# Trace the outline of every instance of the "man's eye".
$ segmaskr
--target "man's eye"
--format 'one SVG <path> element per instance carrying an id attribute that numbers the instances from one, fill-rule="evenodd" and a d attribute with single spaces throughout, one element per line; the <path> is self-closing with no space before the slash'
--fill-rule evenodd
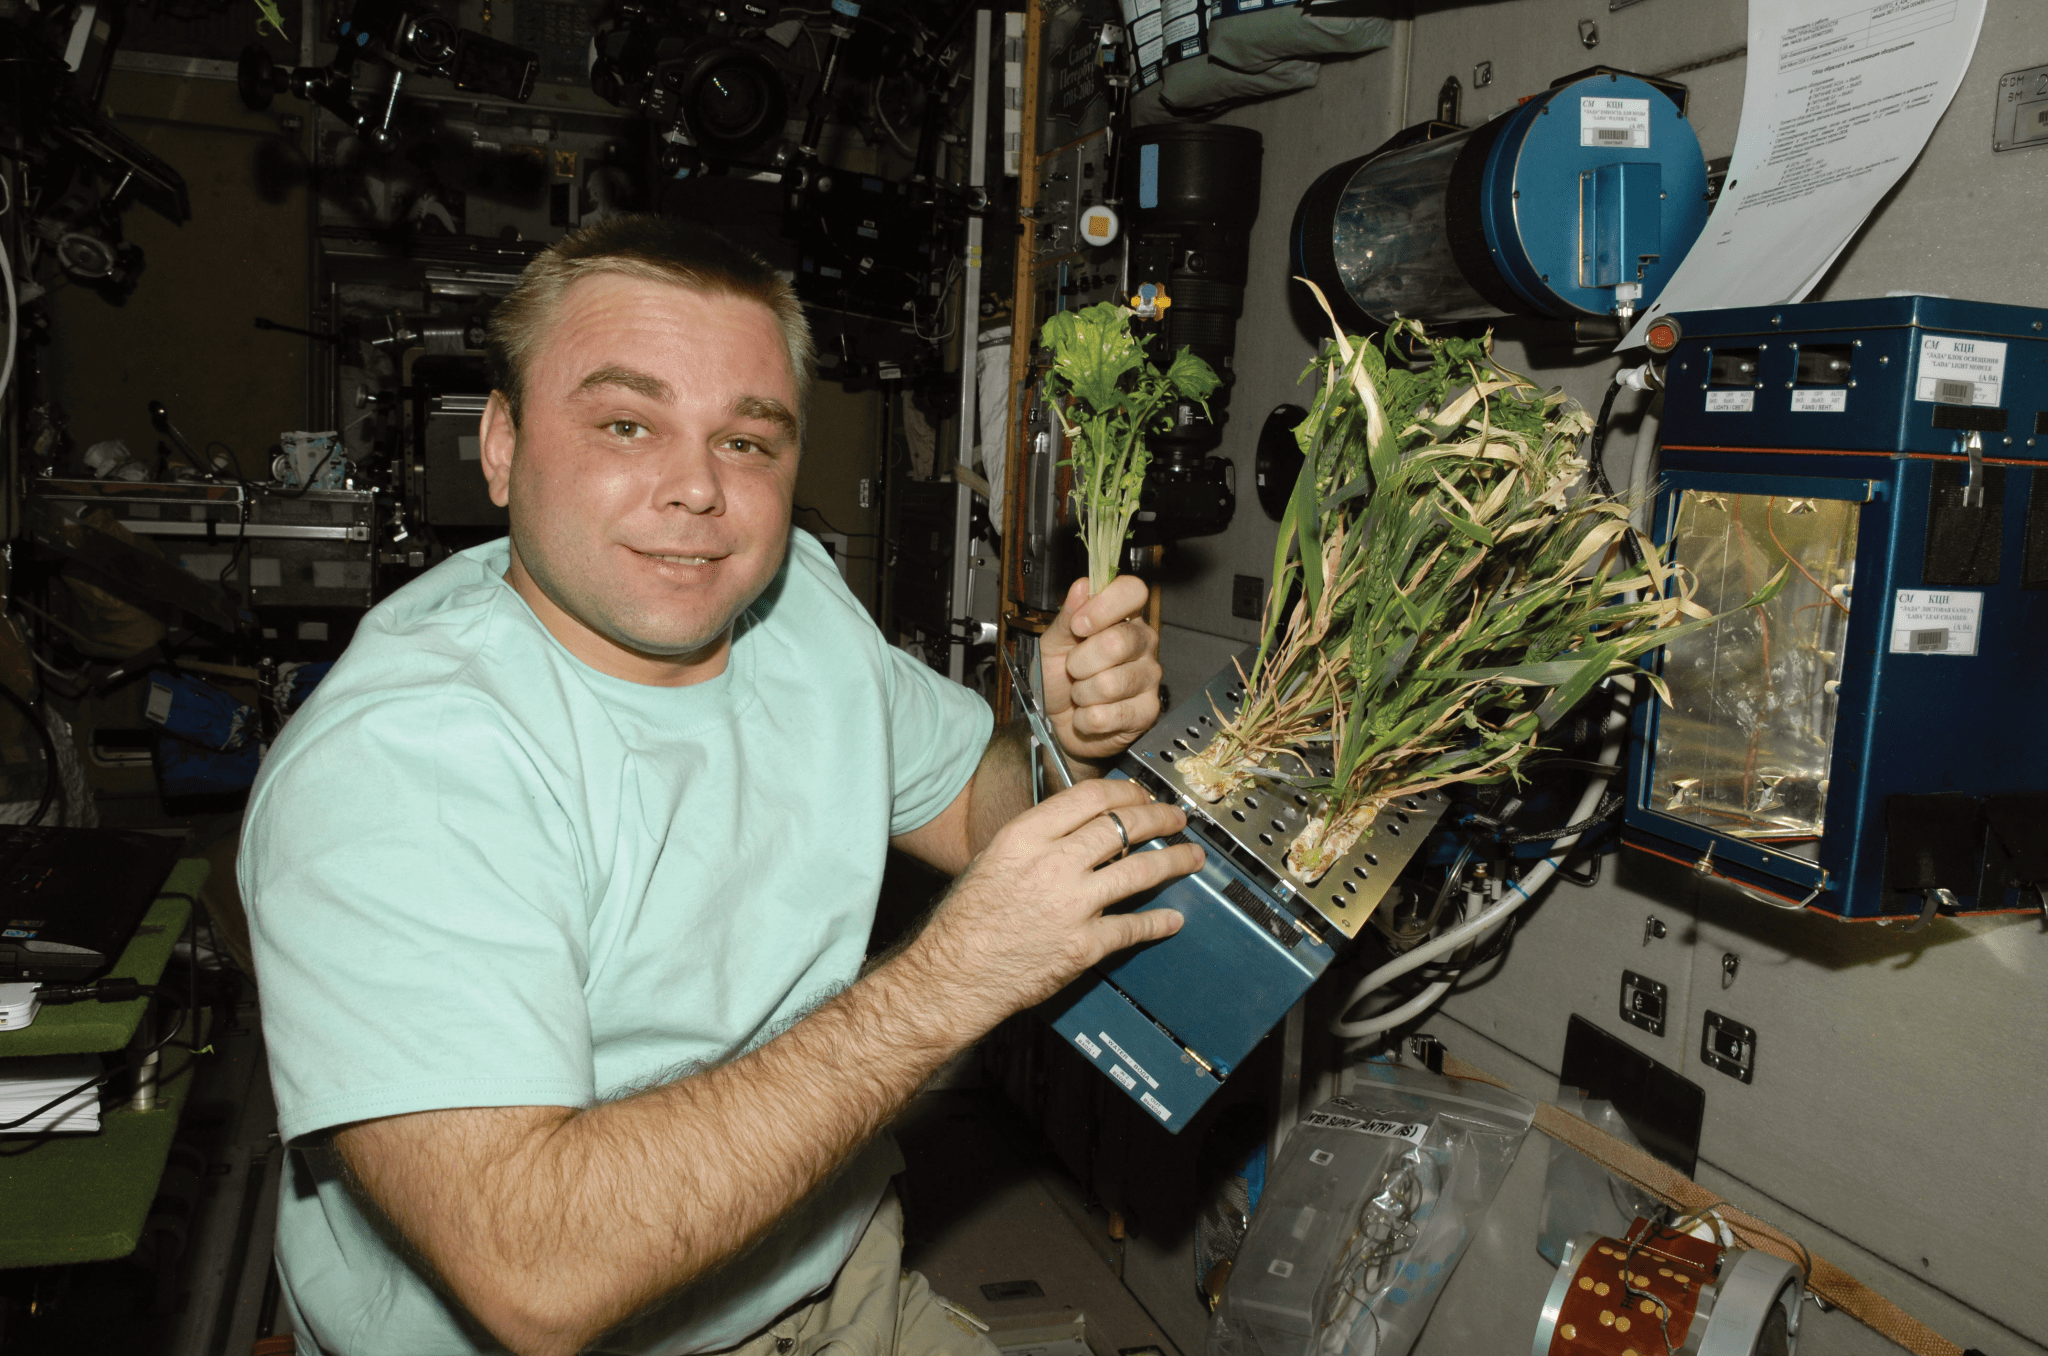
<path id="1" fill-rule="evenodd" d="M 751 438 L 742 436 L 736 436 L 726 439 L 726 445 L 733 450 L 754 454 L 763 454 L 768 450 L 764 445 Z"/>
<path id="2" fill-rule="evenodd" d="M 620 438 L 629 439 L 634 438 L 645 431 L 645 426 L 633 420 L 620 419 L 611 421 L 606 426 L 609 431 Z"/>

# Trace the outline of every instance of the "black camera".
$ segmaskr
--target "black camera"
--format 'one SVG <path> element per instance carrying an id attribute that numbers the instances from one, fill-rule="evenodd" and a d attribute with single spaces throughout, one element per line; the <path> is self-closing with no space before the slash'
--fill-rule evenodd
<path id="1" fill-rule="evenodd" d="M 742 157 L 761 148 L 782 132 L 788 116 L 788 96 L 781 73 L 757 44 L 776 19 L 775 5 L 757 0 L 738 0 L 734 3 L 688 3 L 656 7 L 624 0 L 598 25 L 591 88 L 610 103 L 645 114 L 666 146 L 664 168 L 670 172 L 687 167 L 691 148 L 700 158 L 723 159 Z"/>
<path id="2" fill-rule="evenodd" d="M 532 52 L 455 25 L 441 14 L 412 8 L 400 0 L 358 0 L 346 18 L 339 21 L 335 35 L 339 50 L 328 66 L 288 69 L 275 64 L 261 46 L 251 44 L 242 51 L 236 76 L 241 99 L 247 108 L 261 112 L 282 91 L 321 105 L 375 145 L 386 146 L 391 142 L 391 121 L 402 82 L 408 74 L 447 78 L 457 89 L 522 102 L 531 98 L 540 62 Z M 354 62 L 365 57 L 379 59 L 394 67 L 384 94 L 374 109 L 357 108 L 353 99 Z"/>

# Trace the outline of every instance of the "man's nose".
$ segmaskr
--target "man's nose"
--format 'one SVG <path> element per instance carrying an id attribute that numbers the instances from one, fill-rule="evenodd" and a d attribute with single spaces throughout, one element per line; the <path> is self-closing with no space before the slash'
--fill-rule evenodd
<path id="1" fill-rule="evenodd" d="M 714 514 L 722 512 L 724 503 L 719 460 L 711 449 L 701 444 L 682 443 L 659 460 L 654 495 L 655 506 L 663 509 L 676 507 L 695 514 Z"/>

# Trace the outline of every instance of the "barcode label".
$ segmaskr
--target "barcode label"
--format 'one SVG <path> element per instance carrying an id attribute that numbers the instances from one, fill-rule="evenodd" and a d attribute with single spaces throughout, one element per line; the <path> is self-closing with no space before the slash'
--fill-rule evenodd
<path id="1" fill-rule="evenodd" d="M 1891 626 L 1890 653 L 1897 654 L 1972 656 L 1978 654 L 1984 593 L 1976 591 L 1914 589 L 1896 591 Z"/>
<path id="2" fill-rule="evenodd" d="M 1596 141 L 1602 144 L 1614 144 L 1629 145 L 1632 140 L 1632 133 L 1626 128 L 1597 128 L 1592 131 Z"/>
<path id="3" fill-rule="evenodd" d="M 1915 396 L 1919 401 L 1988 407 L 2000 405 L 2008 343 L 1986 339 L 1926 334 L 1920 340 Z"/>

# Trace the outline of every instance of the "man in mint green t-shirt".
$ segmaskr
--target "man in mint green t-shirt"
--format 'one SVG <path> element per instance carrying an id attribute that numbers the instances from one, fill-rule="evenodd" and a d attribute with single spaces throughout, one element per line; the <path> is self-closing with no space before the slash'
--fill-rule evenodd
<path id="1" fill-rule="evenodd" d="M 1085 780 L 1033 809 L 1022 740 L 991 728 L 985 705 L 885 643 L 816 543 L 789 528 L 811 344 L 795 297 L 761 262 L 704 232 L 651 218 L 615 218 L 573 235 L 539 257 L 490 322 L 498 385 L 480 425 L 483 470 L 512 534 L 448 560 L 370 612 L 346 654 L 272 750 L 251 801 L 241 860 L 288 1169 L 277 1251 L 303 1353 L 789 1352 L 845 1343 L 855 1356 L 936 1349 L 929 1294 L 898 1279 L 888 1178 L 902 1165 L 882 1128 L 945 1060 L 1112 951 L 1171 933 L 1170 911 L 1104 915 L 1104 907 L 1200 866 L 1189 844 L 1118 859 L 1121 847 L 1182 828 L 1180 811 L 1094 773 L 1157 718 L 1156 636 L 1134 619 L 1144 587 L 1125 578 L 1091 599 L 1079 584 L 1043 643 L 1049 714 Z M 915 939 L 862 974 L 885 848 L 892 843 L 960 877 Z"/>

